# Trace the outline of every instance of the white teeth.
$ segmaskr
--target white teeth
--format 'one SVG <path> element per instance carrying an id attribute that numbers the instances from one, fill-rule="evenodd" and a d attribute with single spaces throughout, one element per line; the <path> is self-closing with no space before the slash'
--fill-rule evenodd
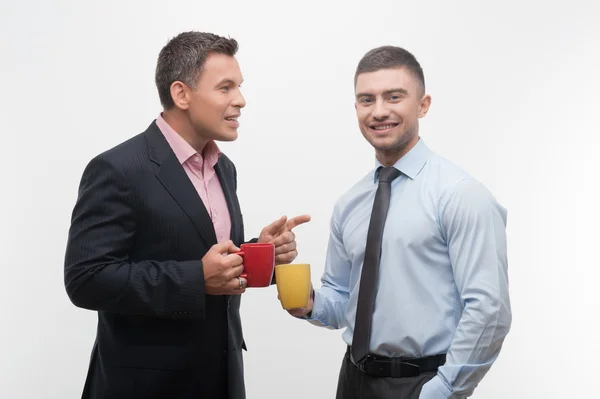
<path id="1" fill-rule="evenodd" d="M 377 126 L 372 129 L 376 130 L 385 130 L 393 128 L 396 125 L 384 125 L 382 126 Z"/>
<path id="2" fill-rule="evenodd" d="M 231 121 L 237 121 L 237 117 L 234 117 L 230 118 L 225 118 L 226 120 Z"/>

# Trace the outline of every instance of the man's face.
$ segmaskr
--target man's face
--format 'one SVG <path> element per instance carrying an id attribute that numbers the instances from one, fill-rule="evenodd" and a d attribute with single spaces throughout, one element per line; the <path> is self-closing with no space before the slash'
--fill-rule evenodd
<path id="1" fill-rule="evenodd" d="M 195 90 L 188 87 L 189 93 L 188 110 L 191 123 L 197 134 L 205 140 L 232 141 L 238 137 L 237 129 L 240 125 L 237 119 L 241 114 L 241 110 L 246 104 L 240 89 L 241 84 L 243 80 L 239 65 L 235 57 L 217 53 L 211 53 L 207 58 Z"/>
<path id="2" fill-rule="evenodd" d="M 401 67 L 362 73 L 358 76 L 355 89 L 356 97 L 356 102 L 355 106 L 360 130 L 367 141 L 375 148 L 378 155 L 384 155 L 384 158 L 398 158 L 405 154 L 418 140 L 418 119 L 424 116 L 428 110 L 431 99 L 423 94 L 423 89 L 416 77 L 408 69 Z"/>

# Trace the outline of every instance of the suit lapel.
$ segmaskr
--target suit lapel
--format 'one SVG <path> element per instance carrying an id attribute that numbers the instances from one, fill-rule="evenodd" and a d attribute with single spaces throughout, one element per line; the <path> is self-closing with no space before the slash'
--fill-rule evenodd
<path id="1" fill-rule="evenodd" d="M 238 215 L 237 208 L 237 201 L 235 189 L 233 186 L 235 177 L 233 171 L 222 162 L 222 158 L 221 157 L 215 166 L 215 170 L 223 191 L 229 211 L 231 224 L 231 230 L 230 237 L 233 242 L 239 245 L 242 239 L 240 237 L 240 224 L 241 222 L 236 215 Z M 225 295 L 228 305 L 232 301 L 234 297 L 240 297 L 236 296 Z"/>
<path id="2" fill-rule="evenodd" d="M 217 243 L 216 235 L 212 221 L 208 212 L 201 199 L 182 166 L 171 149 L 168 143 L 154 122 L 149 128 L 146 133 L 147 140 L 149 148 L 150 159 L 156 164 L 155 170 L 155 174 L 158 179 L 175 200 L 190 219 L 208 248 Z"/>
<path id="3" fill-rule="evenodd" d="M 235 243 L 238 239 L 239 235 L 239 221 L 236 215 L 238 214 L 236 204 L 237 202 L 235 190 L 233 186 L 233 178 L 232 173 L 226 173 L 227 168 L 222 168 L 222 162 L 219 160 L 215 166 L 215 171 L 222 187 L 229 211 L 231 223 L 231 232 L 230 237 Z"/>

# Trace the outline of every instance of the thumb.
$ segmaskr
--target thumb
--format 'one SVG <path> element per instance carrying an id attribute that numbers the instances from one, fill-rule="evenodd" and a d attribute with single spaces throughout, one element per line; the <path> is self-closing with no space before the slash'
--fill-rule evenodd
<path id="1" fill-rule="evenodd" d="M 229 240 L 214 245 L 213 248 L 216 251 L 220 254 L 224 254 L 239 251 L 239 248 L 235 246 L 231 240 Z"/>

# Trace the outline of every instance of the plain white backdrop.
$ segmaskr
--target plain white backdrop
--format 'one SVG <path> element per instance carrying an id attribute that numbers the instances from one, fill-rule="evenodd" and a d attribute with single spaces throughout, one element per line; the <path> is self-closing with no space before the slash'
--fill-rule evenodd
<path id="1" fill-rule="evenodd" d="M 596 398 L 600 348 L 598 310 L 600 303 L 598 178 L 600 163 L 597 154 L 599 125 L 600 7 L 596 1 L 377 1 L 136 1 L 0 1 L 0 131 L 0 263 L 0 397 L 8 399 L 68 399 L 80 397 L 95 334 L 96 314 L 73 307 L 63 287 L 63 257 L 71 212 L 83 167 L 93 156 L 144 130 L 161 110 L 153 79 L 157 54 L 169 38 L 184 30 L 208 31 L 237 38 L 247 106 L 242 114 L 239 140 L 220 146 L 236 162 L 247 237 L 257 236 L 263 226 L 283 215 L 310 214 L 314 221 L 296 229 L 300 262 L 311 262 L 313 284 L 320 286 L 331 210 L 336 199 L 374 166 L 374 153 L 358 131 L 353 105 L 353 72 L 361 56 L 372 47 L 387 44 L 403 46 L 414 53 L 422 65 L 433 102 L 428 116 L 421 123 L 421 136 L 432 149 L 460 165 L 488 186 L 508 210 L 509 265 L 514 323 L 499 359 L 475 392 L 473 398 Z M 275 287 L 244 293 L 242 315 L 248 350 L 245 356 L 248 398 L 333 398 L 344 348 L 340 331 L 323 330 L 287 315 L 280 307 Z"/>

